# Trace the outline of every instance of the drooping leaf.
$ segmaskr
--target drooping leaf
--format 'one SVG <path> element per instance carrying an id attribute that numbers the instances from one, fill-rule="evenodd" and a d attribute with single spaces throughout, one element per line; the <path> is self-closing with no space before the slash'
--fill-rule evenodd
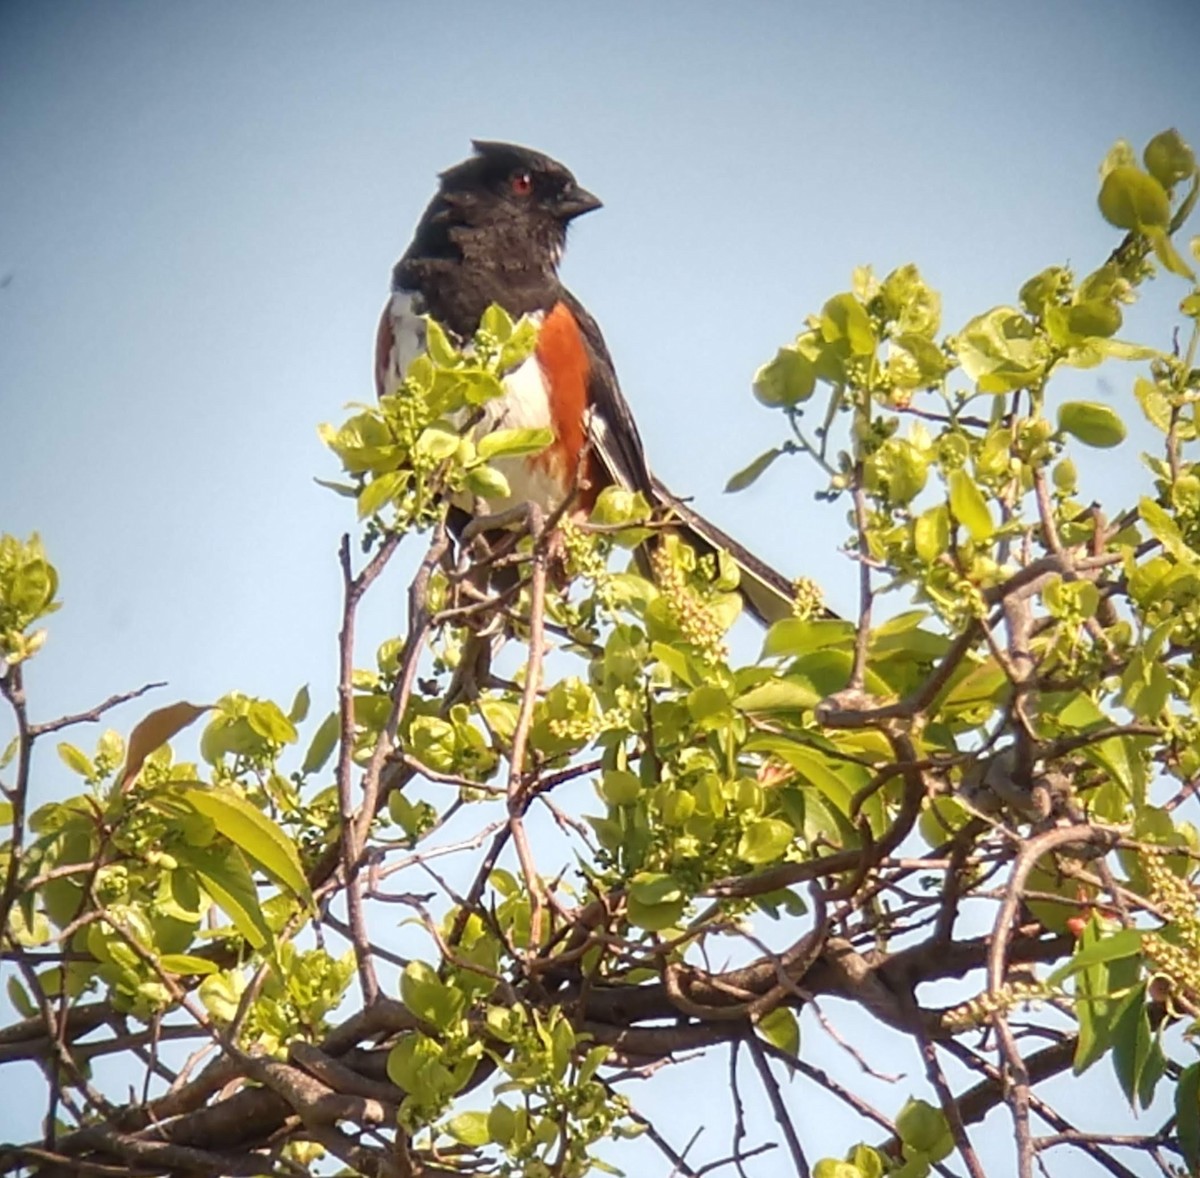
<path id="1" fill-rule="evenodd" d="M 792 1056 L 798 1056 L 800 1043 L 799 1025 L 793 1011 L 785 1006 L 779 1006 L 759 1020 L 755 1027 L 761 1036 L 778 1049 Z"/>
<path id="2" fill-rule="evenodd" d="M 965 527 L 975 541 L 982 542 L 991 537 L 995 528 L 987 500 L 970 474 L 965 469 L 956 469 L 950 473 L 948 480 L 950 508 L 955 518 Z"/>
<path id="3" fill-rule="evenodd" d="M 239 933 L 256 949 L 262 949 L 274 939 L 264 916 L 255 885 L 248 866 L 240 851 L 235 848 L 210 846 L 201 848 L 178 843 L 173 852 L 180 863 L 192 869 L 203 887 L 230 919 Z"/>
<path id="4" fill-rule="evenodd" d="M 135 726 L 129 737 L 125 763 L 117 779 L 118 786 L 128 785 L 137 777 L 147 757 L 210 709 L 209 705 L 201 706 L 183 702 L 178 702 L 150 713 Z"/>
<path id="5" fill-rule="evenodd" d="M 219 831 L 242 850 L 265 871 L 305 903 L 311 904 L 311 895 L 295 844 L 273 821 L 244 798 L 228 789 L 194 784 L 181 787 L 178 794 L 198 812 L 211 819 Z"/>

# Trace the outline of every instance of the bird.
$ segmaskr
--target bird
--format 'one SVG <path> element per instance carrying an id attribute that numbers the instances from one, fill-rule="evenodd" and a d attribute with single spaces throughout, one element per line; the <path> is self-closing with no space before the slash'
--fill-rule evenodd
<path id="1" fill-rule="evenodd" d="M 487 504 L 495 513 L 530 503 L 551 514 L 574 495 L 570 508 L 586 516 L 606 486 L 641 493 L 660 521 L 703 556 L 725 551 L 739 568 L 739 590 L 747 612 L 765 626 L 794 614 L 795 585 L 674 494 L 651 472 L 634 416 L 619 386 L 615 366 L 598 324 L 558 275 L 571 223 L 603 206 L 601 200 L 580 185 L 568 167 L 537 150 L 510 143 L 473 139 L 473 155 L 440 173 L 438 189 L 418 222 L 411 242 L 392 270 L 391 290 L 378 323 L 375 352 L 375 389 L 381 397 L 398 391 L 413 359 L 425 349 L 427 317 L 435 320 L 459 345 L 471 339 L 489 305 L 497 304 L 515 319 L 527 315 L 539 326 L 535 352 L 503 377 L 504 395 L 486 404 L 474 430 L 550 427 L 555 440 L 540 454 L 496 461 L 509 484 L 509 497 Z"/>

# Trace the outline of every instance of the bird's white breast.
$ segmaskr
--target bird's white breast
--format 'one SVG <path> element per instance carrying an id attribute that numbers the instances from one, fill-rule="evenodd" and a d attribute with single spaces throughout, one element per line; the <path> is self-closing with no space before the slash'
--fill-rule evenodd
<path id="1" fill-rule="evenodd" d="M 470 432 L 475 439 L 499 429 L 554 428 L 545 375 L 535 353 L 503 377 L 504 395 L 485 404 L 480 419 Z M 566 492 L 567 471 L 556 470 L 553 462 L 516 457 L 496 459 L 493 465 L 505 476 L 510 488 L 510 496 L 488 502 L 489 510 L 500 511 L 525 503 L 536 503 L 548 512 L 558 506 Z M 426 349 L 426 330 L 420 297 L 410 292 L 398 291 L 391 295 L 387 310 L 391 323 L 392 343 L 381 385 L 384 393 L 393 393 L 399 386 L 412 361 Z M 465 428 L 468 411 L 457 414 L 456 427 Z"/>

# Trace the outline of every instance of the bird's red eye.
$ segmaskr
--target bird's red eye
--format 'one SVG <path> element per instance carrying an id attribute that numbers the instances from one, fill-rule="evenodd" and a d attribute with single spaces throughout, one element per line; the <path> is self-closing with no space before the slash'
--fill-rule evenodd
<path id="1" fill-rule="evenodd" d="M 521 171 L 513 174 L 510 182 L 512 191 L 519 196 L 527 196 L 532 192 L 533 186 L 533 182 L 531 174 L 527 171 Z"/>

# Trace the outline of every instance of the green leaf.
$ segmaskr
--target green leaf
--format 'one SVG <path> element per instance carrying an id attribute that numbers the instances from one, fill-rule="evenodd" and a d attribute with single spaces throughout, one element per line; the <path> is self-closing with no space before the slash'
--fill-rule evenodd
<path id="1" fill-rule="evenodd" d="M 218 972 L 218 966 L 210 960 L 192 955 L 184 954 L 164 954 L 159 959 L 159 963 L 165 971 L 181 976 L 196 975 L 204 976 Z"/>
<path id="2" fill-rule="evenodd" d="M 1122 929 L 1084 948 L 1079 948 L 1068 962 L 1051 974 L 1046 983 L 1050 987 L 1056 986 L 1072 975 L 1095 964 L 1140 955 L 1142 945 L 1142 931 L 1135 929 Z"/>
<path id="3" fill-rule="evenodd" d="M 246 718 L 251 729 L 259 735 L 276 744 L 294 743 L 298 738 L 295 727 L 275 702 L 268 700 L 253 700 L 247 709 Z"/>
<path id="4" fill-rule="evenodd" d="M 1177 560 L 1186 564 L 1194 563 L 1196 555 L 1186 542 L 1178 525 L 1163 507 L 1147 497 L 1142 497 L 1139 503 L 1139 514 L 1151 532 L 1162 544 L 1165 550 Z"/>
<path id="5" fill-rule="evenodd" d="M 633 877 L 629 885 L 629 895 L 645 905 L 658 905 L 675 901 L 683 897 L 684 893 L 681 884 L 673 877 L 664 873 L 642 872 Z"/>
<path id="6" fill-rule="evenodd" d="M 362 520 L 378 513 L 383 507 L 394 499 L 398 493 L 404 489 L 410 478 L 409 471 L 391 471 L 374 476 L 357 496 L 357 517 Z"/>
<path id="7" fill-rule="evenodd" d="M 1146 986 L 1142 984 L 1134 988 L 1121 1003 L 1116 1015 L 1113 1039 L 1113 1067 L 1122 1090 L 1131 1106 L 1136 1108 L 1142 1073 L 1151 1052 L 1152 1036 L 1145 1004 Z"/>
<path id="8" fill-rule="evenodd" d="M 230 790 L 218 787 L 207 787 L 197 784 L 180 788 L 179 794 L 199 813 L 211 819 L 221 833 L 240 848 L 265 871 L 307 904 L 311 904 L 310 890 L 294 843 L 274 822 L 245 799 Z"/>
<path id="9" fill-rule="evenodd" d="M 897 1115 L 895 1124 L 898 1136 L 905 1145 L 933 1162 L 939 1161 L 950 1153 L 953 1148 L 953 1140 L 944 1112 L 923 1100 L 910 1098 Z"/>
<path id="10" fill-rule="evenodd" d="M 1170 205 L 1167 194 L 1159 181 L 1136 166 L 1122 165 L 1113 169 L 1104 178 L 1098 200 L 1101 213 L 1109 223 L 1121 229 L 1140 231 L 1155 228 L 1166 229 L 1170 222 Z"/>
<path id="11" fill-rule="evenodd" d="M 641 872 L 630 881 L 627 909 L 630 922 L 639 927 L 652 931 L 659 931 L 677 924 L 688 901 L 680 884 L 673 877 L 661 873 Z"/>
<path id="12" fill-rule="evenodd" d="M 540 453 L 554 441 L 554 432 L 548 428 L 518 428 L 496 430 L 480 438 L 477 445 L 477 451 L 479 458 L 485 461 L 500 457 L 513 457 Z"/>
<path id="13" fill-rule="evenodd" d="M 262 949 L 273 941 L 273 936 L 263 914 L 251 873 L 241 853 L 236 848 L 198 847 L 178 843 L 172 851 L 179 862 L 193 870 L 204 888 L 220 908 L 229 916 L 238 932 L 256 949 Z"/>
<path id="14" fill-rule="evenodd" d="M 1193 151 L 1174 128 L 1160 133 L 1150 140 L 1143 152 L 1143 161 L 1150 174 L 1165 188 L 1169 188 L 1181 180 L 1187 179 L 1196 172 L 1196 161 Z"/>
<path id="15" fill-rule="evenodd" d="M 623 770 L 607 770 L 603 773 L 600 790 L 605 801 L 614 806 L 628 805 L 637 801 L 641 794 L 642 786 L 638 776 Z"/>
<path id="16" fill-rule="evenodd" d="M 1107 406 L 1092 402 L 1065 402 L 1060 408 L 1058 414 L 1059 429 L 1076 437 L 1087 445 L 1099 448 L 1108 448 L 1118 445 L 1126 437 L 1126 427 L 1117 413 Z"/>
<path id="17" fill-rule="evenodd" d="M 687 902 L 683 898 L 666 903 L 654 905 L 646 904 L 631 895 L 627 905 L 627 915 L 631 924 L 649 931 L 661 931 L 675 926 L 682 916 Z"/>
<path id="18" fill-rule="evenodd" d="M 447 1134 L 462 1144 L 473 1147 L 478 1147 L 488 1144 L 491 1139 L 488 1114 L 480 1111 L 468 1111 L 456 1115 L 444 1124 L 444 1129 Z"/>
<path id="19" fill-rule="evenodd" d="M 784 452 L 781 448 L 775 447 L 764 452 L 746 466 L 729 478 L 724 489 L 726 493 L 734 493 L 742 491 L 752 485 L 774 462 Z"/>
<path id="20" fill-rule="evenodd" d="M 322 722 L 315 733 L 307 751 L 300 771 L 302 775 L 306 776 L 319 771 L 325 764 L 337 744 L 340 732 L 340 718 L 337 712 L 331 712 Z"/>
<path id="21" fill-rule="evenodd" d="M 867 310 L 852 293 L 846 292 L 829 299 L 822 309 L 820 327 L 822 336 L 827 343 L 844 342 L 852 354 L 860 356 L 873 355 L 877 345 L 876 335 Z"/>
<path id="22" fill-rule="evenodd" d="M 1014 307 L 1000 306 L 971 320 L 953 341 L 960 364 L 969 378 L 975 381 L 981 392 L 997 394 L 1010 392 L 1035 382 L 1042 376 L 1049 354 L 1046 342 L 1029 319 Z"/>
<path id="23" fill-rule="evenodd" d="M 1200 1063 L 1193 1063 L 1182 1072 L 1176 1086 L 1175 1099 L 1176 1124 L 1180 1148 L 1189 1173 L 1200 1172 Z"/>
<path id="24" fill-rule="evenodd" d="M 985 541 L 992 536 L 995 528 L 987 501 L 972 477 L 962 468 L 950 472 L 948 479 L 950 508 L 954 516 L 968 531 L 973 539 L 978 542 Z"/>
<path id="25" fill-rule="evenodd" d="M 1144 377 L 1139 377 L 1135 380 L 1134 389 L 1135 396 L 1148 421 L 1163 433 L 1169 432 L 1171 421 L 1171 407 L 1167 397 L 1160 387 Z"/>
<path id="26" fill-rule="evenodd" d="M 803 620 L 792 618 L 785 618 L 773 624 L 767 632 L 763 643 L 762 657 L 782 656 L 799 656 L 814 651 L 846 644 L 853 638 L 854 627 L 851 623 L 840 620 Z"/>
<path id="27" fill-rule="evenodd" d="M 414 454 L 435 463 L 448 459 L 455 455 L 459 446 L 459 435 L 446 429 L 435 426 L 431 426 L 424 429 L 417 439 L 414 449 Z"/>
<path id="28" fill-rule="evenodd" d="M 812 361 L 792 345 L 779 349 L 773 359 L 758 369 L 753 379 L 753 391 L 756 398 L 767 407 L 789 407 L 810 399 L 815 388 L 816 369 Z"/>
<path id="29" fill-rule="evenodd" d="M 810 682 L 802 678 L 778 677 L 757 685 L 733 700 L 733 707 L 745 712 L 793 712 L 813 708 L 821 698 Z"/>
<path id="30" fill-rule="evenodd" d="M 509 482 L 501 472 L 490 466 L 478 466 L 471 469 L 466 475 L 466 484 L 471 493 L 482 499 L 491 500 L 498 500 L 507 498 L 511 494 Z"/>
<path id="31" fill-rule="evenodd" d="M 737 847 L 737 856 L 749 864 L 760 865 L 776 861 L 786 852 L 795 836 L 795 831 L 791 824 L 778 819 L 760 818 L 748 824 L 743 831 Z"/>
<path id="32" fill-rule="evenodd" d="M 487 1119 L 487 1126 L 490 1140 L 505 1146 L 511 1142 L 517 1129 L 517 1114 L 513 1109 L 502 1102 L 498 1102 L 492 1107 Z"/>
<path id="33" fill-rule="evenodd" d="M 826 1158 L 818 1161 L 812 1169 L 813 1178 L 866 1178 L 864 1172 L 857 1165 L 838 1159 Z"/>
<path id="34" fill-rule="evenodd" d="M 480 322 L 480 330 L 489 334 L 501 343 L 507 342 L 514 332 L 515 323 L 511 316 L 503 307 L 498 304 L 493 303 L 485 310 Z"/>
<path id="35" fill-rule="evenodd" d="M 800 1035 L 798 1022 L 792 1010 L 785 1006 L 779 1006 L 757 1021 L 756 1030 L 768 1042 L 780 1050 L 794 1057 L 799 1056 Z"/>
<path id="36" fill-rule="evenodd" d="M 18 1013 L 25 1018 L 33 1018 L 37 1013 L 37 1008 L 19 979 L 14 975 L 9 976 L 6 982 L 6 990 L 9 1000 Z"/>
<path id="37" fill-rule="evenodd" d="M 294 725 L 303 723 L 307 717 L 310 709 L 311 699 L 308 686 L 304 685 L 297 692 L 288 713 L 287 719 Z"/>
<path id="38" fill-rule="evenodd" d="M 57 750 L 60 758 L 71 771 L 87 779 L 93 778 L 96 774 L 95 766 L 91 758 L 74 745 L 64 741 L 57 744 Z"/>
<path id="39" fill-rule="evenodd" d="M 464 1001 L 464 995 L 442 981 L 428 964 L 418 959 L 408 963 L 401 976 L 400 986 L 401 998 L 409 1010 L 416 1016 L 441 1030 L 448 1030 L 460 1017 Z"/>

